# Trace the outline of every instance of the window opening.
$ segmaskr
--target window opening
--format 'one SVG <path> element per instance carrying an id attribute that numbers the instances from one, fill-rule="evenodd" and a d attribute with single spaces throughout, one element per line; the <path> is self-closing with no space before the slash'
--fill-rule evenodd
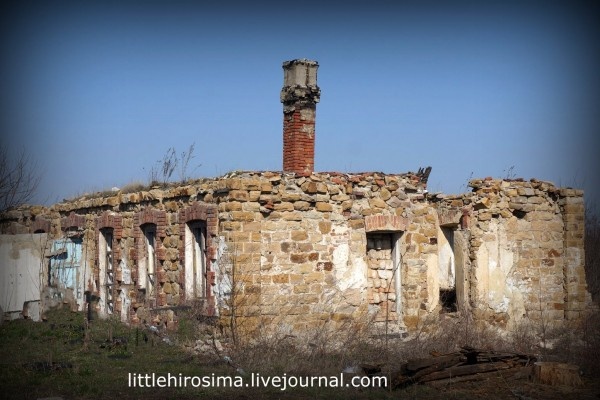
<path id="1" fill-rule="evenodd" d="M 146 250 L 146 294 L 147 298 L 153 298 L 155 294 L 156 270 L 156 228 L 153 226 L 146 226 L 143 231 L 144 231 L 145 244 Z"/>
<path id="2" fill-rule="evenodd" d="M 440 226 L 441 234 L 438 234 L 438 252 L 439 274 L 439 300 L 441 308 L 441 312 L 449 313 L 458 311 L 456 285 L 456 272 L 454 236 L 454 229 Z"/>
<path id="3" fill-rule="evenodd" d="M 101 230 L 102 237 L 104 241 L 104 253 L 102 256 L 103 267 L 100 272 L 103 273 L 104 281 L 104 286 L 103 291 L 107 314 L 114 314 L 115 294 L 114 274 L 113 255 L 113 234 L 111 229 Z"/>
<path id="4" fill-rule="evenodd" d="M 186 247 L 185 251 L 186 257 L 185 265 L 186 291 L 187 298 L 204 298 L 208 297 L 207 276 L 207 270 L 206 253 L 207 249 L 206 232 L 206 224 L 202 221 L 192 221 L 186 225 Z"/>
<path id="5" fill-rule="evenodd" d="M 401 233 L 383 232 L 367 232 L 367 247 L 368 277 L 370 281 L 370 286 L 371 294 L 369 297 L 371 304 L 379 307 L 378 318 L 380 320 L 388 319 L 393 320 L 398 319 L 401 314 L 402 307 L 401 300 L 401 271 L 400 264 L 401 260 L 398 243 Z"/>

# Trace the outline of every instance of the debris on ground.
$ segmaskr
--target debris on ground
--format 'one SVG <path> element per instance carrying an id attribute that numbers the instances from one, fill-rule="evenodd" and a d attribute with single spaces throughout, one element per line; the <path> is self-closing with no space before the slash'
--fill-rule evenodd
<path id="1" fill-rule="evenodd" d="M 392 374 L 391 384 L 393 388 L 401 388 L 413 384 L 436 382 L 441 383 L 448 382 L 451 378 L 453 382 L 484 379 L 486 373 L 534 365 L 536 358 L 531 355 L 508 352 L 499 352 L 477 349 L 465 345 L 460 351 L 426 358 L 414 359 L 408 361 L 401 366 L 400 370 Z"/>

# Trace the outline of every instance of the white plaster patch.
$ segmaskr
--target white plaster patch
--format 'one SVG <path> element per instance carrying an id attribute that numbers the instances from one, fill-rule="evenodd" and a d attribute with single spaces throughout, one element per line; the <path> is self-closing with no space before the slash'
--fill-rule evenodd
<path id="1" fill-rule="evenodd" d="M 132 283 L 131 275 L 131 271 L 124 259 L 121 259 L 120 263 L 120 267 L 122 274 L 122 284 L 128 285 Z"/>
<path id="2" fill-rule="evenodd" d="M 120 292 L 121 306 L 121 310 L 120 314 L 122 322 L 126 323 L 129 315 L 129 312 L 131 301 L 127 295 L 127 293 L 126 295 L 127 290 L 121 290 Z"/>
<path id="3" fill-rule="evenodd" d="M 367 265 L 364 260 L 363 254 L 357 255 L 351 254 L 350 246 L 348 242 L 349 238 L 349 229 L 345 226 L 333 225 L 332 230 L 336 244 L 333 251 L 332 257 L 332 261 L 335 273 L 336 283 L 337 289 L 343 291 L 350 289 L 363 289 L 367 287 L 366 276 Z"/>
<path id="4" fill-rule="evenodd" d="M 16 235 L 0 235 L 0 276 L 0 308 L 5 312 L 21 312 L 26 302 L 39 302 L 41 298 L 40 292 L 43 281 L 41 271 L 44 265 L 42 254 L 44 253 L 47 240 L 47 234 L 20 234 Z M 39 314 L 30 316 L 35 320 L 39 320 Z"/>
<path id="5" fill-rule="evenodd" d="M 213 288 L 213 293 L 215 297 L 216 307 L 216 312 L 219 313 L 219 308 L 229 309 L 227 300 L 230 298 L 232 290 L 232 283 L 230 275 L 227 269 L 227 263 L 223 261 L 223 257 L 227 250 L 227 246 L 224 237 L 220 236 L 218 239 L 217 248 L 217 259 L 212 261 L 212 268 L 215 273 L 215 285 Z"/>
<path id="6" fill-rule="evenodd" d="M 500 292 L 490 291 L 488 295 L 489 306 L 496 312 L 507 312 L 509 308 L 510 300 L 507 296 Z"/>
<path id="7" fill-rule="evenodd" d="M 349 251 L 350 251 L 348 243 L 342 243 L 334 249 L 333 254 L 333 263 L 335 267 L 336 271 L 344 270 L 347 265 L 348 260 L 349 256 Z"/>

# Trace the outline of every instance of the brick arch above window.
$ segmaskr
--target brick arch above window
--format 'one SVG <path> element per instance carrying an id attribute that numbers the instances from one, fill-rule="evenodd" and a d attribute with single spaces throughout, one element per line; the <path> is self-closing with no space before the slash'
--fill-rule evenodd
<path id="1" fill-rule="evenodd" d="M 408 224 L 407 218 L 399 216 L 393 215 L 380 215 L 365 216 L 365 232 L 388 231 L 405 231 Z"/>
<path id="2" fill-rule="evenodd" d="M 180 223 L 186 223 L 190 221 L 197 220 L 207 221 L 207 233 L 211 236 L 216 237 L 218 233 L 218 210 L 216 205 L 199 202 L 194 202 L 193 204 L 179 211 L 179 219 Z"/>
<path id="3" fill-rule="evenodd" d="M 31 231 L 34 233 L 49 233 L 51 228 L 51 222 L 45 218 L 41 217 L 36 217 L 31 227 Z"/>
<path id="4" fill-rule="evenodd" d="M 123 229 L 122 224 L 122 216 L 112 213 L 108 211 L 104 211 L 101 215 L 97 217 L 96 224 L 97 231 L 108 228 L 112 228 L 113 230 L 114 239 L 119 240 L 122 238 L 122 233 Z"/>
<path id="5" fill-rule="evenodd" d="M 106 211 L 96 218 L 96 243 L 98 244 L 100 241 L 101 230 L 108 229 L 112 229 L 113 241 L 113 256 L 116 263 L 118 264 L 122 258 L 120 246 L 114 244 L 121 239 L 123 230 L 122 223 L 122 217 L 118 215 Z M 96 261 L 96 265 L 99 265 L 99 252 L 96 251 L 95 259 Z"/>
<path id="6" fill-rule="evenodd" d="M 179 224 L 181 243 L 185 235 L 185 224 L 194 221 L 202 221 L 206 222 L 207 235 L 212 238 L 216 238 L 218 234 L 218 210 L 216 205 L 199 202 L 196 202 L 191 205 L 179 211 Z M 212 260 L 216 260 L 216 250 L 212 244 L 212 240 L 207 240 L 207 257 Z M 180 247 L 180 255 L 181 259 L 184 259 L 184 248 L 182 244 Z"/>
<path id="7" fill-rule="evenodd" d="M 166 211 L 158 210 L 151 208 L 147 208 L 135 214 L 134 219 L 134 231 L 135 251 L 131 255 L 132 260 L 138 260 L 143 252 L 143 226 L 147 224 L 151 224 L 155 225 L 156 231 L 156 256 L 159 261 L 165 261 L 165 250 L 162 245 L 162 241 L 166 235 Z"/>
<path id="8" fill-rule="evenodd" d="M 76 214 L 75 212 L 71 212 L 68 216 L 61 219 L 61 227 L 63 231 L 71 230 L 75 228 L 75 229 L 80 230 L 84 229 L 85 225 L 85 216 Z"/>
<path id="9" fill-rule="evenodd" d="M 152 224 L 156 225 L 157 232 L 157 236 L 164 238 L 166 234 L 165 232 L 166 222 L 166 212 L 161 210 L 157 210 L 152 208 L 147 208 L 135 214 L 134 219 L 134 224 L 136 228 L 140 228 L 143 224 Z"/>

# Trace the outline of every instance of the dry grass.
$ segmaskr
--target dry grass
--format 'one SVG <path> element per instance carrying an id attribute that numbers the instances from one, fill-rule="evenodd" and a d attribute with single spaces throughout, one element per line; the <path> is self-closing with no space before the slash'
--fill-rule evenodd
<path id="1" fill-rule="evenodd" d="M 64 310 L 49 314 L 49 322 L 39 323 L 23 320 L 6 323 L 0 327 L 1 348 L 0 383 L 5 389 L 4 395 L 20 395 L 21 399 L 58 395 L 68 398 L 137 398 L 151 395 L 184 398 L 196 398 L 201 394 L 196 390 L 144 390 L 127 388 L 125 378 L 128 372 L 141 372 L 230 375 L 259 373 L 263 376 L 337 376 L 347 367 L 365 363 L 382 365 L 384 375 L 391 376 L 408 358 L 429 357 L 432 352 L 449 353 L 465 345 L 486 349 L 507 350 L 538 354 L 543 350 L 547 359 L 576 363 L 581 366 L 586 376 L 593 376 L 600 362 L 600 313 L 590 313 L 579 325 L 556 327 L 546 331 L 548 348 L 542 350 L 535 321 L 524 320 L 510 335 L 502 335 L 493 326 L 477 322 L 468 314 L 440 314 L 424 320 L 415 334 L 407 339 L 379 336 L 370 320 L 350 320 L 333 330 L 327 323 L 305 335 L 295 335 L 288 330 L 264 332 L 252 341 L 241 341 L 236 345 L 223 336 L 215 321 L 205 320 L 197 311 L 200 306 L 178 311 L 179 331 L 167 333 L 175 345 L 169 346 L 154 336 L 146 343 L 140 331 L 111 320 L 93 322 L 90 334 L 91 340 L 87 349 L 83 345 L 83 315 Z M 335 389 L 285 392 L 285 398 L 441 398 L 459 398 L 477 393 L 493 393 L 493 388 L 481 384 L 476 386 L 436 389 L 413 387 L 391 392 L 380 389 L 353 391 Z M 73 367 L 65 371 L 49 372 L 34 372 L 24 367 L 28 362 L 48 361 L 72 363 Z M 189 344 L 207 336 L 222 341 L 222 352 L 191 352 Z M 216 389 L 202 392 L 202 396 L 213 398 L 236 398 L 249 393 L 245 391 Z M 110 349 L 102 348 L 109 336 L 128 338 L 128 346 Z M 266 388 L 251 392 L 258 398 L 281 398 L 281 391 Z M 226 355 L 232 360 L 231 364 L 224 361 Z"/>
<path id="2" fill-rule="evenodd" d="M 127 184 L 123 186 L 120 190 L 121 192 L 126 194 L 128 193 L 132 193 L 139 192 L 148 188 L 148 185 L 147 185 L 142 182 L 138 181 L 134 181 Z"/>

